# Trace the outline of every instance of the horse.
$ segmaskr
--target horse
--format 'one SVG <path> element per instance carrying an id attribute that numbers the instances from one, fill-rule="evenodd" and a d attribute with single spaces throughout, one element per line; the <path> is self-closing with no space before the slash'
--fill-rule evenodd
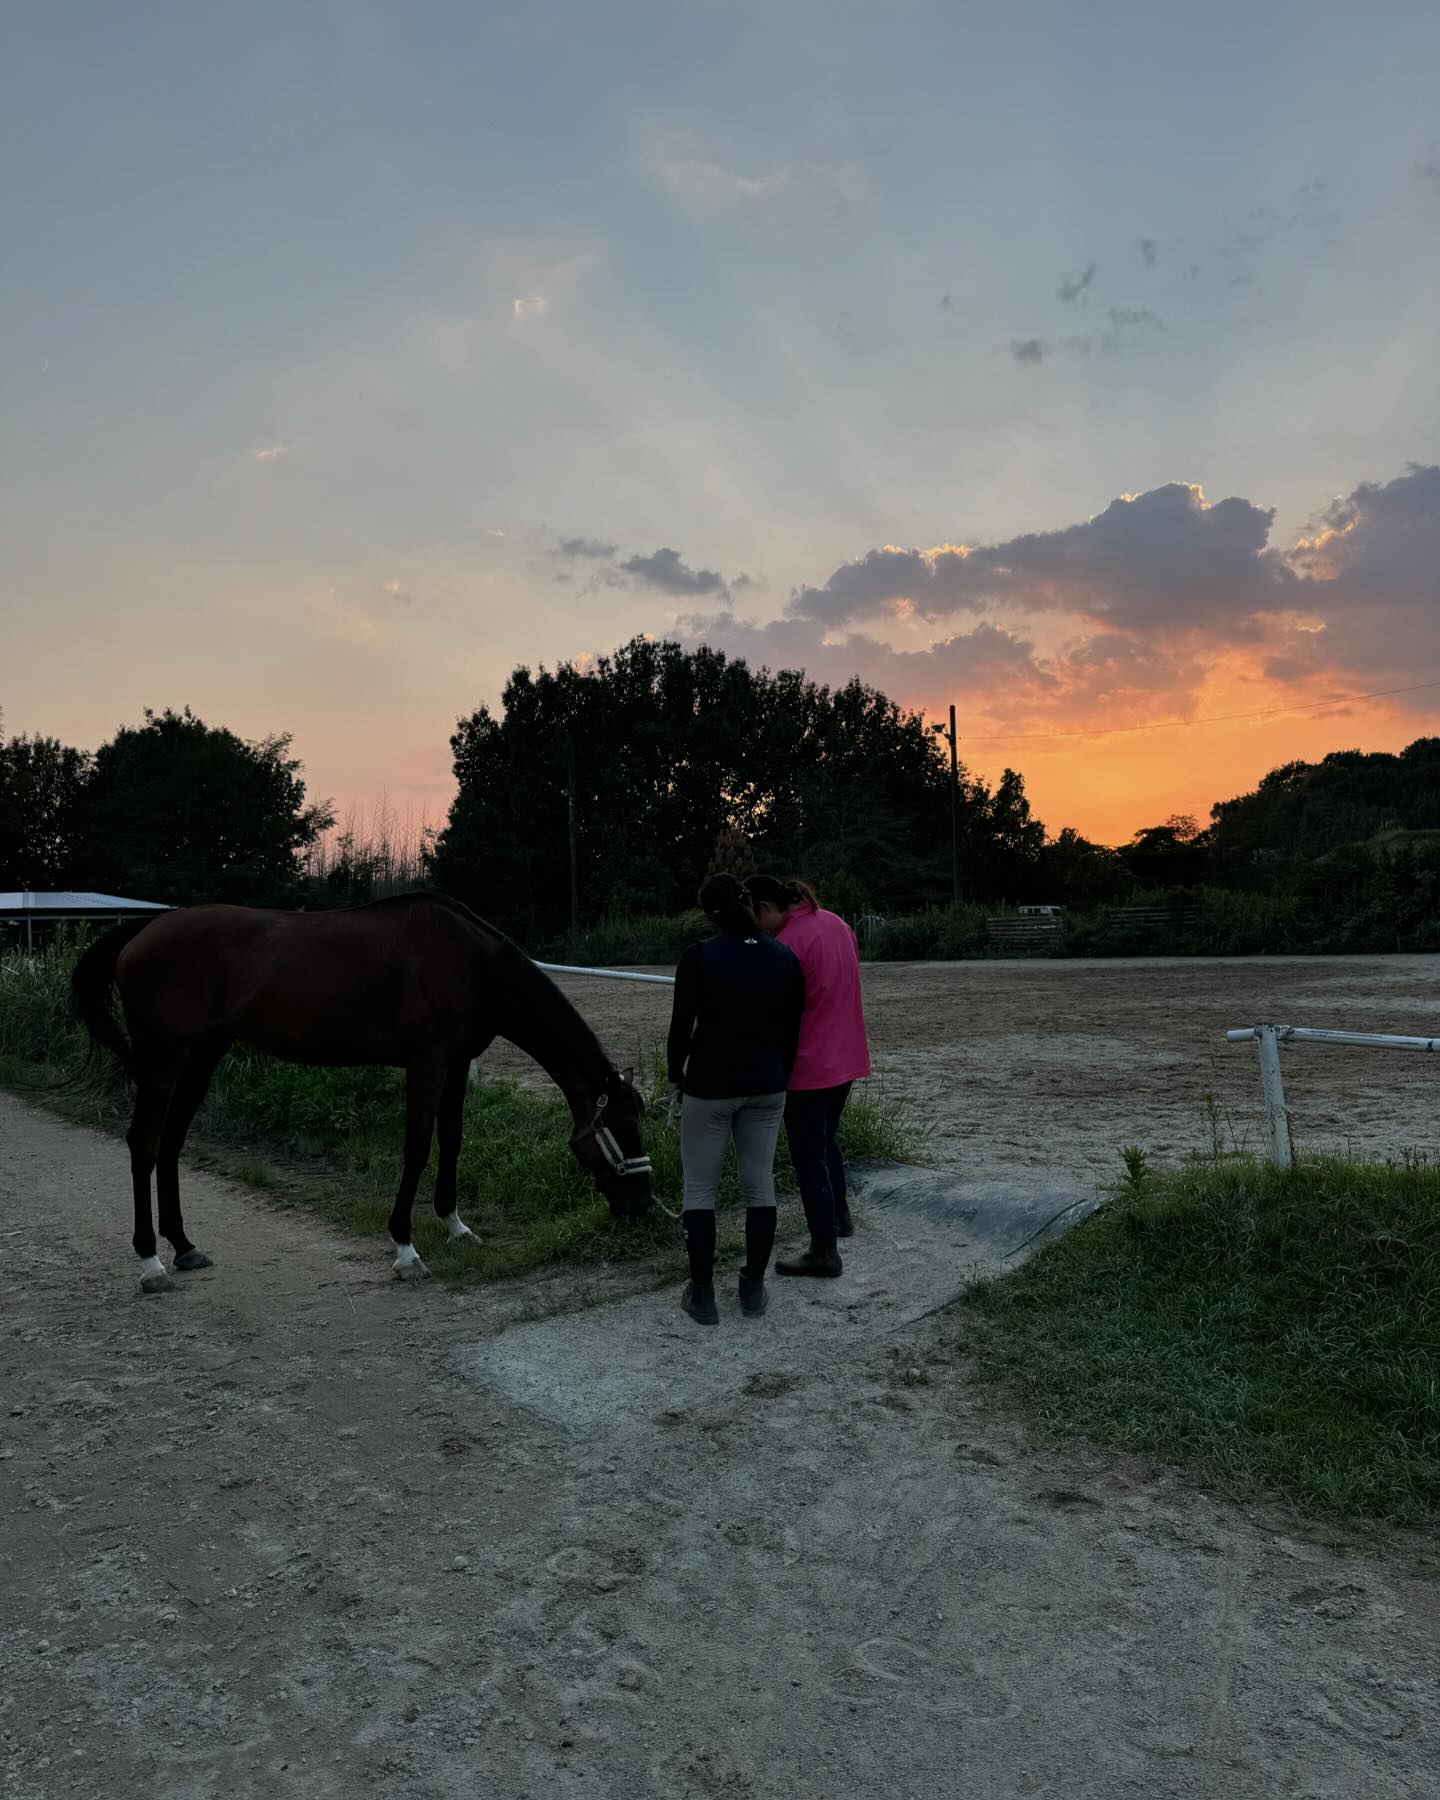
<path id="1" fill-rule="evenodd" d="M 501 1035 L 534 1059 L 560 1088 L 572 1115 L 571 1151 L 620 1217 L 638 1217 L 649 1209 L 651 1165 L 640 1140 L 643 1103 L 630 1071 L 618 1071 L 576 1009 L 520 947 L 461 903 L 436 894 L 417 892 L 325 914 L 215 905 L 173 910 L 119 925 L 98 938 L 79 958 L 71 983 L 75 1009 L 89 1036 L 92 1063 L 107 1051 L 119 1061 L 136 1090 L 128 1138 L 134 1198 L 134 1248 L 147 1294 L 173 1286 L 159 1254 L 151 1206 L 151 1176 L 155 1177 L 159 1230 L 173 1248 L 177 1272 L 209 1267 L 210 1259 L 187 1237 L 180 1207 L 178 1163 L 186 1134 L 223 1056 L 237 1040 L 271 1056 L 313 1066 L 396 1066 L 406 1071 L 406 1118 L 402 1173 L 389 1223 L 396 1277 L 413 1280 L 429 1273 L 411 1242 L 411 1211 L 437 1129 L 439 1149 L 433 1206 L 452 1240 L 473 1236 L 457 1212 L 456 1178 L 469 1067 Z M 125 1029 L 111 1011 L 112 988 L 118 994 Z"/>

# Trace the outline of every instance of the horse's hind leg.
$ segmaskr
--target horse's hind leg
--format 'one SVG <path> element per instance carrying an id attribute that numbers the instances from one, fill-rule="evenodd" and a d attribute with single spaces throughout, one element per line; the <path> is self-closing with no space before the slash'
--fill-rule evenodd
<path id="1" fill-rule="evenodd" d="M 173 1063 L 137 1059 L 137 1098 L 127 1138 L 130 1153 L 135 1219 L 132 1245 L 141 1262 L 141 1288 L 147 1293 L 163 1291 L 172 1284 L 157 1254 L 157 1242 L 152 1218 L 150 1186 L 175 1077 Z"/>
<path id="2" fill-rule="evenodd" d="M 393 1269 L 396 1276 L 403 1279 L 422 1278 L 430 1273 L 411 1243 L 411 1215 L 416 1191 L 430 1154 L 438 1102 L 446 1080 L 447 1066 L 443 1059 L 431 1058 L 408 1065 L 406 1072 L 406 1126 L 402 1175 L 389 1223 L 389 1234 L 396 1250 Z"/>
<path id="3" fill-rule="evenodd" d="M 169 1241 L 175 1251 L 174 1269 L 187 1272 L 210 1266 L 210 1259 L 189 1240 L 184 1228 L 179 1195 L 179 1161 L 187 1132 L 203 1100 L 217 1067 L 229 1047 L 229 1038 L 221 1033 L 201 1044 L 185 1063 L 171 1097 L 160 1138 L 155 1175 L 159 1233 Z"/>
<path id="4" fill-rule="evenodd" d="M 457 1214 L 457 1171 L 463 1133 L 464 1104 L 469 1075 L 470 1059 L 462 1058 L 450 1065 L 440 1098 L 437 1113 L 438 1160 L 434 1192 L 434 1208 L 437 1215 L 446 1226 L 449 1238 L 454 1241 L 475 1236 Z"/>

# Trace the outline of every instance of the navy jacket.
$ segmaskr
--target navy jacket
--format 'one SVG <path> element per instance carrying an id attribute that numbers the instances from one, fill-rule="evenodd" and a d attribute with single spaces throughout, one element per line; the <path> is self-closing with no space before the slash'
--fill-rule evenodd
<path id="1" fill-rule="evenodd" d="M 784 1092 L 795 1056 L 805 997 L 804 974 L 794 953 L 763 933 L 743 939 L 724 932 L 685 951 L 677 967 L 667 1058 L 670 1081 L 695 1098 L 718 1099 Z"/>

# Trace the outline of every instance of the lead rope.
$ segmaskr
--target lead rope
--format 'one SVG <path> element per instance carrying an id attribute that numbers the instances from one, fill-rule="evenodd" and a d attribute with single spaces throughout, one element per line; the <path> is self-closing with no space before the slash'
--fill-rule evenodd
<path id="1" fill-rule="evenodd" d="M 666 1111 L 666 1120 L 672 1127 L 678 1125 L 681 1114 L 681 1089 L 675 1088 L 671 1093 Z M 652 1198 L 661 1211 L 676 1222 L 680 1222 L 682 1215 L 681 1210 L 672 1210 L 652 1189 Z"/>

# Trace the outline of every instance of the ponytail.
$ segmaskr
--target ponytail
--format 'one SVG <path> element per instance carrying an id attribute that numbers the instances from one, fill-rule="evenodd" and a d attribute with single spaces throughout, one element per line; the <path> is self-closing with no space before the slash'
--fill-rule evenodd
<path id="1" fill-rule="evenodd" d="M 744 885 L 732 873 L 718 873 L 707 878 L 699 891 L 698 904 L 709 920 L 722 931 L 741 938 L 753 936 L 759 928 Z"/>

